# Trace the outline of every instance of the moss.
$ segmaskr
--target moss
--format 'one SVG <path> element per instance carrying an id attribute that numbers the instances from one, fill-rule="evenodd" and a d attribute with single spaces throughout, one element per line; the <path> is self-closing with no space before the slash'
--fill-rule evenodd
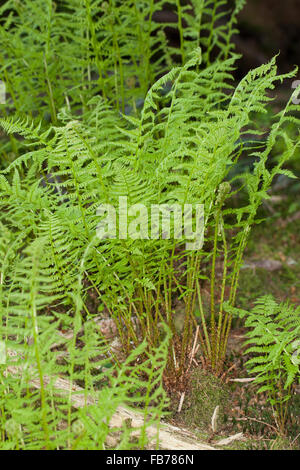
<path id="1" fill-rule="evenodd" d="M 229 389 L 222 381 L 211 374 L 200 370 L 196 370 L 191 377 L 190 389 L 186 396 L 183 408 L 181 412 L 183 421 L 189 426 L 195 426 L 209 430 L 211 429 L 211 419 L 216 406 L 220 407 L 219 411 L 218 424 L 224 423 L 225 413 L 229 403 Z"/>

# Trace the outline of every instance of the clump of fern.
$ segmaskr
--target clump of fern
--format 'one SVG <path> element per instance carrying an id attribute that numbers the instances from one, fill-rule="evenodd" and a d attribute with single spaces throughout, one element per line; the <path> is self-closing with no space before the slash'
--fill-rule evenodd
<path id="1" fill-rule="evenodd" d="M 251 374 L 255 374 L 255 383 L 259 385 L 258 393 L 265 392 L 274 411 L 274 416 L 278 429 L 283 435 L 286 431 L 286 424 L 288 417 L 288 407 L 293 391 L 293 386 L 300 383 L 300 372 L 299 368 L 300 360 L 300 307 L 295 307 L 287 302 L 278 304 L 271 296 L 265 296 L 258 299 L 255 303 L 255 307 L 249 312 L 236 309 L 240 317 L 245 318 L 245 326 L 250 330 L 245 334 L 248 338 L 245 343 L 248 347 L 245 353 L 253 356 L 247 361 L 246 366 Z"/>
<path id="2" fill-rule="evenodd" d="M 7 85 L 8 97 L 0 123 L 5 133 L 0 180 L 0 222 L 5 238 L 1 240 L 1 307 L 9 327 L 9 339 L 18 348 L 41 320 L 46 332 L 52 323 L 45 313 L 48 307 L 61 324 L 70 324 L 76 335 L 84 322 L 89 322 L 96 312 L 89 309 L 88 297 L 91 290 L 96 297 L 100 314 L 109 316 L 115 323 L 123 353 L 129 358 L 134 350 L 139 351 L 141 364 L 165 343 L 165 323 L 171 332 L 165 376 L 174 386 L 181 385 L 191 362 L 192 343 L 199 322 L 201 327 L 199 337 L 203 362 L 217 374 L 221 374 L 226 358 L 226 348 L 233 316 L 224 309 L 224 301 L 234 306 L 243 254 L 258 209 L 277 173 L 286 173 L 284 166 L 299 144 L 286 128 L 286 124 L 300 125 L 293 114 L 297 107 L 290 102 L 275 118 L 269 131 L 257 129 L 255 115 L 266 111 L 277 82 L 295 75 L 296 71 L 283 75 L 277 75 L 276 58 L 249 73 L 237 86 L 233 85 L 233 73 L 238 57 L 234 52 L 231 37 L 235 32 L 236 17 L 244 2 L 236 0 L 233 11 L 226 12 L 224 0 L 192 2 L 195 14 L 179 1 L 174 2 L 180 39 L 180 57 L 168 46 L 162 25 L 154 21 L 154 14 L 163 7 L 165 2 L 69 1 L 57 6 L 50 0 L 39 5 L 31 0 L 20 2 L 10 0 L 3 6 L 0 33 L 4 44 L 0 70 L 1 78 Z M 204 208 L 204 242 L 201 250 L 191 251 L 185 248 L 185 240 L 140 238 L 98 239 L 98 205 L 108 203 L 117 206 L 120 197 L 127 197 L 130 205 L 142 202 L 148 209 L 153 204 L 202 204 Z M 241 156 L 246 154 L 255 157 L 254 171 L 232 177 L 232 172 Z M 87 367 L 87 354 L 76 359 L 74 342 L 70 350 L 72 366 L 63 371 L 74 377 L 80 367 Z M 181 333 L 176 330 L 176 302 L 183 303 L 184 323 Z M 49 442 L 47 395 L 42 400 L 45 439 Z M 237 209 L 232 198 L 241 190 L 246 192 L 246 203 Z M 272 168 L 268 161 L 279 141 L 283 151 Z M 39 371 L 41 376 L 52 360 L 47 356 Z M 220 263 L 222 275 L 218 278 L 216 266 Z M 203 302 L 208 284 L 209 302 Z M 25 327 L 20 319 L 20 311 L 26 320 Z M 36 295 L 40 309 L 36 315 Z M 146 338 L 145 349 L 138 349 Z M 13 335 L 19 328 L 20 338 Z M 89 371 L 86 380 L 92 384 Z"/>
<path id="3" fill-rule="evenodd" d="M 175 68 L 156 82 L 147 93 L 140 118 L 122 116 L 112 125 L 115 114 L 102 99 L 95 99 L 85 121 L 64 115 L 65 125 L 45 128 L 28 120 L 9 118 L 0 120 L 1 125 L 9 135 L 20 134 L 30 149 L 15 160 L 1 173 L 1 195 L 2 223 L 18 234 L 19 254 L 36 238 L 44 241 L 43 262 L 53 281 L 53 292 L 67 305 L 77 278 L 78 263 L 83 262 L 85 278 L 96 291 L 103 306 L 115 320 L 126 352 L 139 344 L 140 338 L 132 324 L 132 319 L 137 318 L 142 337 L 146 337 L 149 345 L 158 346 L 161 340 L 160 323 L 166 321 L 173 334 L 174 342 L 171 348 L 169 370 L 179 377 L 187 366 L 193 331 L 196 325 L 195 310 L 198 305 L 202 329 L 200 337 L 203 356 L 208 365 L 217 373 L 222 370 L 232 318 L 223 309 L 225 299 L 234 305 L 243 253 L 257 210 L 277 173 L 287 173 L 282 167 L 293 154 L 298 143 L 284 130 L 285 123 L 294 120 L 292 98 L 284 110 L 276 116 L 268 137 L 255 149 L 243 143 L 244 133 L 254 133 L 253 111 L 264 113 L 269 99 L 266 92 L 273 89 L 276 82 L 293 75 L 277 76 L 275 59 L 248 74 L 233 91 L 230 82 L 235 58 L 217 62 L 206 69 L 199 68 L 202 62 L 201 50 L 197 49 L 184 66 Z M 96 233 L 98 221 L 97 208 L 102 202 L 118 206 L 119 197 L 127 196 L 129 205 L 141 202 L 148 207 L 152 204 L 204 204 L 204 248 L 192 252 L 184 248 L 185 240 L 144 239 L 98 239 Z M 231 188 L 229 174 L 243 152 L 250 152 L 256 160 L 253 172 L 240 175 L 239 180 L 248 194 L 248 203 L 237 209 L 231 205 Z M 174 297 L 184 302 L 185 316 L 183 332 L 179 339 L 175 326 Z M 203 307 L 201 278 L 209 265 L 210 304 L 207 312 Z M 278 139 L 284 143 L 285 149 L 274 168 L 268 166 L 268 159 Z M 221 282 L 216 279 L 216 264 L 219 260 L 224 265 Z M 165 85 L 171 81 L 170 89 L 166 94 Z M 83 301 L 85 315 L 89 311 Z M 128 330 L 124 336 L 124 323 Z"/>

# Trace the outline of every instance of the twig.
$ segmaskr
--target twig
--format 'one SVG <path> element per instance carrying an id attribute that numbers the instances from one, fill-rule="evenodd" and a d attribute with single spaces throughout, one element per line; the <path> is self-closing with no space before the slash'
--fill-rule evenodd
<path id="1" fill-rule="evenodd" d="M 300 432 L 292 442 L 291 445 L 292 447 L 295 442 L 296 442 L 300 435 Z"/>
<path id="2" fill-rule="evenodd" d="M 255 381 L 256 377 L 252 378 L 243 378 L 229 379 L 230 382 L 245 383 L 250 383 L 254 381 Z"/>
<path id="3" fill-rule="evenodd" d="M 185 396 L 185 392 L 184 391 L 181 395 L 181 396 L 177 412 L 180 413 L 182 408 Z"/>
<path id="4" fill-rule="evenodd" d="M 234 363 L 228 370 L 223 373 L 223 375 L 222 375 L 220 380 L 222 381 L 229 373 L 232 369 L 236 368 L 236 366 Z"/>
<path id="5" fill-rule="evenodd" d="M 242 418 L 234 418 L 238 421 L 245 421 L 249 420 L 257 422 L 265 425 L 271 428 L 277 433 L 278 431 L 278 429 L 274 426 L 270 424 L 260 420 L 259 420 L 255 418 L 246 417 Z"/>
<path id="6" fill-rule="evenodd" d="M 167 450 L 215 450 L 215 448 L 205 443 L 199 442 L 198 438 L 189 431 L 161 422 L 159 432 L 159 443 L 161 448 Z M 138 411 L 120 406 L 118 406 L 108 424 L 110 428 L 114 429 L 123 427 L 126 420 L 130 419 L 133 430 L 131 435 L 138 438 L 142 432 L 146 432 L 149 441 L 147 447 L 153 449 L 157 439 L 158 433 L 158 429 L 156 425 L 148 425 L 145 430 L 145 418 L 143 414 Z M 97 395 L 88 393 L 81 387 L 71 382 L 66 378 L 44 376 L 45 385 L 50 386 L 51 397 L 53 392 L 59 396 L 65 396 L 70 399 L 73 407 L 80 408 L 98 404 Z M 10 374 L 14 376 L 22 376 L 23 372 L 23 367 L 19 365 L 15 365 L 11 362 L 7 367 L 4 375 Z M 29 381 L 28 385 L 30 385 L 37 389 L 40 389 L 40 383 L 39 379 L 34 378 Z M 20 359 L 21 355 L 16 351 L 12 350 L 8 350 L 8 356 Z M 33 367 L 32 369 L 33 377 L 35 376 Z M 184 395 L 182 399 L 183 403 Z"/>
<path id="7" fill-rule="evenodd" d="M 196 331 L 193 346 L 192 350 L 190 354 L 190 361 L 188 366 L 187 371 L 189 370 L 191 366 L 196 353 L 199 348 L 197 349 L 196 350 L 196 346 L 200 346 L 198 345 L 197 344 L 197 340 L 199 332 L 200 326 L 199 328 L 199 324 L 196 329 Z"/>

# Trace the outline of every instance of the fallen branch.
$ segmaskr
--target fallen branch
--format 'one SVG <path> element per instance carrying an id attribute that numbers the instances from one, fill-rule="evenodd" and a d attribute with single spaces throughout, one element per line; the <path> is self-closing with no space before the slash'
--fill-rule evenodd
<path id="1" fill-rule="evenodd" d="M 220 446 L 224 446 L 228 445 L 237 440 L 239 440 L 243 439 L 243 433 L 238 433 L 236 434 L 231 436 L 227 438 L 221 440 L 217 442 L 216 441 L 216 445 Z"/>
<path id="2" fill-rule="evenodd" d="M 159 444 L 161 449 L 170 450 L 216 450 L 207 444 L 202 443 L 190 432 L 168 424 L 161 423 L 159 434 Z M 70 398 L 73 406 L 79 408 L 90 405 L 94 405 L 97 401 L 93 398 L 84 394 L 84 389 L 64 378 L 57 377 L 53 385 L 58 395 L 64 395 L 68 394 L 72 391 Z M 138 428 L 132 431 L 132 436 L 139 436 L 140 430 L 143 427 L 144 419 L 141 413 L 119 406 L 110 421 L 109 426 L 112 428 L 122 428 L 124 423 L 130 421 L 131 428 Z M 157 438 L 157 427 L 151 425 L 147 427 L 146 431 L 149 442 L 148 449 L 154 448 Z M 8 366 L 5 372 L 14 375 L 19 375 L 22 371 L 20 366 Z M 30 384 L 35 388 L 40 389 L 40 383 L 39 379 L 31 379 Z M 51 377 L 43 376 L 44 385 L 50 384 Z M 19 356 L 16 352 L 12 351 L 8 351 L 8 356 Z M 111 436 L 108 440 L 109 445 L 114 444 Z"/>

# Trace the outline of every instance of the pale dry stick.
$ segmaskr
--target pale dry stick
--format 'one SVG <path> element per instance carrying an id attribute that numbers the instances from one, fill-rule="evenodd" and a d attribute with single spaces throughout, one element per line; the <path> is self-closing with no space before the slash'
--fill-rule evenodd
<path id="1" fill-rule="evenodd" d="M 253 378 L 243 378 L 229 379 L 229 382 L 246 383 L 244 384 L 250 383 L 256 380 L 256 377 Z"/>
<path id="2" fill-rule="evenodd" d="M 188 366 L 187 371 L 188 372 L 191 366 L 196 353 L 199 348 L 196 351 L 196 346 L 200 346 L 198 345 L 197 344 L 197 340 L 199 332 L 200 326 L 199 328 L 199 324 L 196 329 L 196 331 L 193 346 L 192 350 L 190 354 L 190 361 Z"/>
<path id="3" fill-rule="evenodd" d="M 217 450 L 208 444 L 201 443 L 190 431 L 173 426 L 169 424 L 161 423 L 159 431 L 159 443 L 161 449 L 170 450 Z M 50 383 L 58 396 L 68 396 L 70 388 L 72 392 L 70 398 L 72 405 L 76 408 L 80 408 L 91 405 L 97 404 L 97 400 L 90 395 L 85 395 L 85 390 L 81 387 L 75 384 L 70 385 L 70 381 L 64 378 L 56 377 L 54 381 L 51 377 L 45 376 L 43 378 L 45 387 Z M 133 428 L 132 437 L 138 437 L 145 425 L 143 414 L 136 411 L 119 406 L 109 422 L 109 427 L 115 429 L 115 428 L 122 429 L 124 423 L 130 420 L 131 426 Z M 148 448 L 155 449 L 158 431 L 157 426 L 151 425 L 146 428 L 146 433 L 149 441 Z M 20 366 L 8 365 L 4 374 L 21 375 L 23 367 Z M 40 382 L 38 378 L 30 380 L 29 384 L 35 388 L 40 389 Z M 15 351 L 8 350 L 7 353 L 9 357 L 16 357 L 21 356 Z"/>
<path id="4" fill-rule="evenodd" d="M 197 339 L 199 332 L 199 328 L 200 330 L 199 324 L 196 329 L 196 330 L 193 346 L 191 354 L 191 358 L 193 358 L 196 352 L 195 350 L 196 350 L 197 343 Z"/>
<path id="5" fill-rule="evenodd" d="M 220 406 L 218 405 L 217 405 L 214 410 L 211 420 L 211 426 L 213 434 L 215 434 L 217 431 L 217 422 L 219 415 Z"/>
<path id="6" fill-rule="evenodd" d="M 181 395 L 181 396 L 177 412 L 180 413 L 182 408 L 185 396 L 185 392 L 184 391 Z"/>
<path id="7" fill-rule="evenodd" d="M 197 366 L 198 365 L 194 357 L 199 348 L 199 343 L 197 346 L 197 339 L 199 331 L 199 326 L 197 326 L 192 350 L 190 354 L 190 361 L 186 372 L 188 372 L 193 362 L 195 362 Z M 177 412 L 179 413 L 181 412 L 185 396 L 185 392 L 184 391 L 181 395 L 179 404 Z"/>
<path id="8" fill-rule="evenodd" d="M 244 438 L 243 433 L 238 433 L 236 434 L 231 436 L 227 438 L 225 438 L 221 440 L 216 442 L 216 445 L 219 446 L 225 446 L 230 444 L 236 440 L 242 440 Z"/>
<path id="9" fill-rule="evenodd" d="M 178 367 L 177 362 L 176 356 L 174 348 L 174 346 L 172 346 L 173 361 L 174 361 L 175 370 L 177 370 Z"/>
<path id="10" fill-rule="evenodd" d="M 196 357 L 193 357 L 192 362 L 198 367 L 199 365 L 195 358 Z M 200 345 L 198 344 L 195 350 L 194 356 L 196 355 L 200 347 Z"/>

